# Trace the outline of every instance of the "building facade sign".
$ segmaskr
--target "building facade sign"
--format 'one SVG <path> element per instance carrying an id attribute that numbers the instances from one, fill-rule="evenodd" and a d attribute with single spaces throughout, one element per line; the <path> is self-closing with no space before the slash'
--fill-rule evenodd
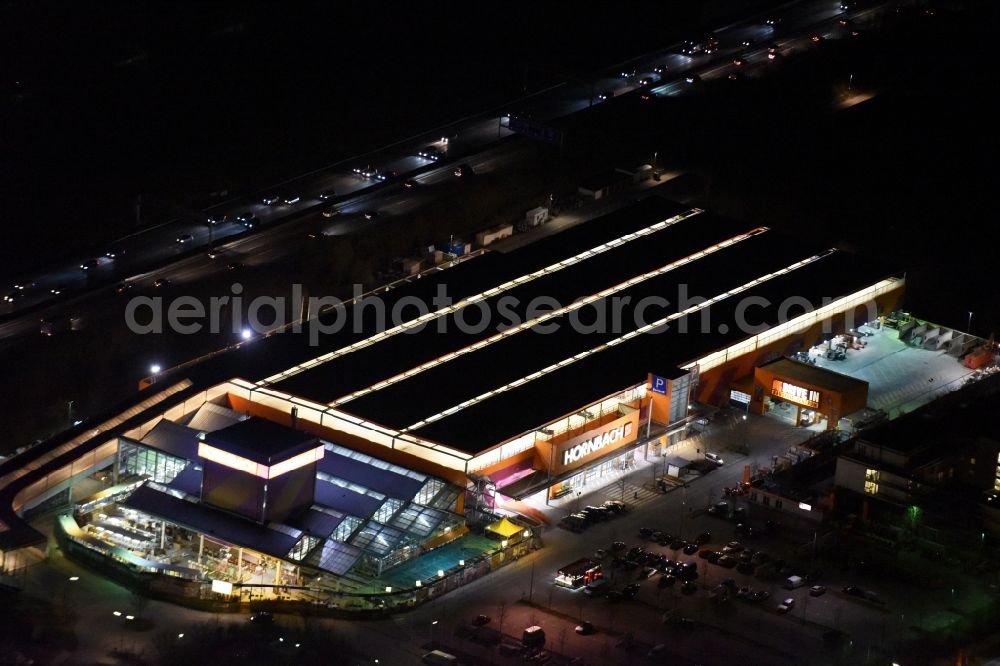
<path id="1" fill-rule="evenodd" d="M 551 471 L 557 474 L 583 465 L 590 460 L 635 441 L 638 433 L 639 411 L 634 412 L 574 437 L 559 445 L 554 462 L 556 469 Z"/>
<path id="2" fill-rule="evenodd" d="M 803 388 L 777 379 L 773 379 L 771 391 L 773 396 L 801 405 L 814 408 L 818 408 L 820 401 L 819 391 Z"/>

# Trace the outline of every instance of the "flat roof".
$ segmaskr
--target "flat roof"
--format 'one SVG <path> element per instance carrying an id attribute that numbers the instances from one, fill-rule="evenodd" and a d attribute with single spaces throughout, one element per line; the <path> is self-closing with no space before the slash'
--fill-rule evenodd
<path id="1" fill-rule="evenodd" d="M 568 256 L 572 256 L 690 210 L 692 208 L 658 197 L 647 197 L 627 207 L 528 244 L 508 253 L 489 252 L 446 269 L 435 271 L 379 294 L 387 312 L 404 299 L 416 298 L 431 304 L 440 284 L 447 284 L 448 293 L 456 302 L 532 271 L 541 269 Z M 250 381 L 260 381 L 317 357 L 368 337 L 377 331 L 378 317 L 374 308 L 365 309 L 360 316 L 349 306 L 342 315 L 344 324 L 337 331 L 320 336 L 318 346 L 309 344 L 308 336 L 289 333 L 269 336 L 190 368 L 187 374 L 196 382 L 216 383 L 230 377 L 242 377 Z M 281 383 L 281 389 L 307 397 L 310 385 L 322 387 L 321 382 L 303 385 Z M 337 312 L 320 315 L 320 323 L 330 325 L 337 321 Z M 402 312 L 407 319 L 415 318 L 418 314 L 411 308 Z"/>
<path id="2" fill-rule="evenodd" d="M 729 298 L 708 307 L 709 331 L 699 332 L 700 315 L 696 313 L 675 321 L 668 330 L 638 336 L 545 374 L 535 380 L 489 398 L 414 430 L 415 435 L 472 452 L 478 452 L 571 413 L 602 397 L 613 395 L 643 381 L 650 366 L 680 366 L 749 337 L 736 326 L 738 299 Z M 780 322 L 779 313 L 781 301 L 790 292 L 819 304 L 823 297 L 844 295 L 876 281 L 883 274 L 878 266 L 863 268 L 857 257 L 836 252 L 796 271 L 763 283 L 741 295 L 762 298 L 770 305 L 753 309 L 757 321 L 769 327 Z"/>
<path id="3" fill-rule="evenodd" d="M 642 382 L 648 372 L 676 378 L 678 366 L 752 335 L 739 333 L 735 311 L 723 300 L 703 310 L 734 332 L 722 334 L 713 329 L 696 335 L 670 335 L 670 345 L 647 343 L 661 334 L 641 334 L 620 345 L 616 341 L 637 329 L 638 304 L 665 297 L 668 302 L 644 307 L 642 321 L 648 322 L 676 314 L 684 297 L 715 298 L 734 290 L 779 301 L 791 294 L 809 297 L 819 307 L 823 296 L 842 296 L 877 282 L 888 274 L 880 265 L 781 234 L 700 212 L 621 243 L 619 239 L 688 211 L 673 203 L 653 196 L 615 212 L 503 255 L 488 255 L 437 275 L 434 284 L 447 284 L 450 293 L 470 296 L 513 280 L 508 288 L 431 322 L 419 331 L 390 336 L 278 379 L 274 387 L 400 431 L 409 428 L 418 436 L 473 454 Z M 591 300 L 572 314 L 583 326 L 620 304 L 621 324 L 612 330 L 573 330 L 568 312 L 550 319 L 559 329 L 546 335 L 527 328 L 501 334 L 494 323 L 514 319 L 521 323 L 539 315 L 528 307 L 544 296 L 564 307 L 583 297 Z M 613 341 L 616 345 L 588 358 L 557 368 L 557 364 Z M 540 377 L 487 398 L 483 396 L 543 370 L 554 379 Z M 480 401 L 441 419 L 436 415 L 470 401 Z M 765 308 L 770 326 L 779 322 L 774 308 Z M 546 266 L 559 269 L 518 280 Z M 435 293 L 430 283 L 420 280 L 424 295 Z M 486 312 L 492 325 L 475 327 Z M 791 269 L 795 276 L 774 275 Z M 580 257 L 597 246 L 602 251 Z M 686 316 L 671 325 L 688 324 Z"/>
<path id="4" fill-rule="evenodd" d="M 533 306 L 547 299 L 565 305 L 687 257 L 707 247 L 724 241 L 746 231 L 746 226 L 707 219 L 703 221 L 700 214 L 684 222 L 512 288 L 424 327 L 421 331 L 396 335 L 378 343 L 329 361 L 277 383 L 275 388 L 325 403 L 330 402 L 417 366 L 486 339 L 497 333 L 497 324 L 516 314 L 517 321 L 526 321 Z M 533 258 L 517 271 L 515 277 L 529 274 L 539 266 L 555 264 L 566 257 L 565 252 L 554 252 L 542 263 Z M 678 281 L 680 275 L 695 276 L 690 264 L 655 280 L 660 289 L 667 289 Z M 754 253 L 735 246 L 726 250 L 728 261 L 749 261 Z M 492 325 L 476 330 L 483 312 L 488 312 Z M 723 265 L 717 260 L 702 273 L 714 272 L 723 273 Z M 521 265 L 520 251 L 509 253 L 509 263 Z M 656 293 L 648 287 L 639 297 Z"/>
<path id="5" fill-rule="evenodd" d="M 783 357 L 758 366 L 783 377 L 809 385 L 827 389 L 839 393 L 848 393 L 852 391 L 868 388 L 868 382 L 829 369 Z"/>
<path id="6" fill-rule="evenodd" d="M 205 442 L 216 447 L 262 464 L 270 465 L 309 449 L 317 445 L 318 437 L 259 417 L 252 417 L 222 429 L 205 434 Z"/>

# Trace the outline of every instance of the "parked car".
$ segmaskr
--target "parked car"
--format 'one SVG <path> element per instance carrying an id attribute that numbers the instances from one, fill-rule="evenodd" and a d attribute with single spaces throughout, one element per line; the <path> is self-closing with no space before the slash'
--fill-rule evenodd
<path id="1" fill-rule="evenodd" d="M 821 596 L 826 593 L 826 587 L 822 585 L 815 585 L 810 588 L 809 592 L 810 596 L 817 597 Z"/>
<path id="2" fill-rule="evenodd" d="M 622 593 L 623 596 L 630 599 L 635 597 L 638 593 L 640 586 L 638 583 L 634 583 L 627 585 L 623 588 Z"/>
<path id="3" fill-rule="evenodd" d="M 692 555 L 698 552 L 699 546 L 695 543 L 687 543 L 682 550 L 683 553 L 690 555 Z"/>
<path id="4" fill-rule="evenodd" d="M 861 598 L 865 598 L 865 592 L 862 588 L 855 586 L 845 586 L 842 590 L 844 594 Z"/>
<path id="5" fill-rule="evenodd" d="M 575 627 L 575 632 L 580 635 L 591 635 L 597 632 L 592 622 L 588 621 L 583 621 Z"/>
<path id="6" fill-rule="evenodd" d="M 730 541 L 723 549 L 723 553 L 735 553 L 744 550 L 744 546 L 740 542 L 736 541 Z"/>
<path id="7" fill-rule="evenodd" d="M 628 506 L 623 502 L 616 500 L 607 500 L 601 505 L 616 513 L 624 513 L 628 510 Z"/>
<path id="8" fill-rule="evenodd" d="M 674 585 L 676 581 L 676 577 L 671 574 L 664 574 L 659 580 L 657 584 L 657 588 L 664 589 L 670 587 Z"/>
<path id="9" fill-rule="evenodd" d="M 738 560 L 734 556 L 726 554 L 718 558 L 717 564 L 725 568 L 733 568 L 737 566 Z"/>
<path id="10" fill-rule="evenodd" d="M 610 548 L 611 552 L 619 552 L 625 550 L 627 547 L 626 543 L 621 541 L 616 541 L 611 544 Z"/>
<path id="11" fill-rule="evenodd" d="M 704 532 L 695 537 L 694 543 L 698 545 L 702 545 L 706 544 L 710 541 L 712 536 L 710 532 Z"/>
<path id="12" fill-rule="evenodd" d="M 723 458 L 716 453 L 712 452 L 705 452 L 705 459 L 710 461 L 714 463 L 719 466 L 725 465 Z"/>
<path id="13" fill-rule="evenodd" d="M 765 590 L 759 590 L 754 592 L 751 597 L 754 602 L 760 602 L 765 601 L 770 598 L 771 595 L 769 591 Z"/>
<path id="14" fill-rule="evenodd" d="M 491 622 L 491 618 L 488 615 L 480 614 L 473 620 L 473 625 L 478 626 L 483 626 Z"/>
<path id="15" fill-rule="evenodd" d="M 681 587 L 681 592 L 686 595 L 691 595 L 696 593 L 698 588 L 697 584 L 690 580 L 687 580 Z"/>
<path id="16" fill-rule="evenodd" d="M 780 613 L 786 613 L 790 611 L 794 607 L 795 603 L 795 598 L 785 598 L 777 607 L 777 611 Z"/>

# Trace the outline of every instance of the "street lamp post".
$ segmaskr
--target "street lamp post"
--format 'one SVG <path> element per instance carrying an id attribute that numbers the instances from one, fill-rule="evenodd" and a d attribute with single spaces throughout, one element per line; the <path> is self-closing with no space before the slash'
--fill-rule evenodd
<path id="1" fill-rule="evenodd" d="M 971 333 L 971 321 L 973 314 L 972 310 L 968 312 L 967 329 L 967 333 Z"/>

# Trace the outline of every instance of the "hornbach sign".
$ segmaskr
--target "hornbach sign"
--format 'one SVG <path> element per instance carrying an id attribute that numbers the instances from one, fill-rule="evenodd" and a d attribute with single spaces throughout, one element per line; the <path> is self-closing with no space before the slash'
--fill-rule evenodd
<path id="1" fill-rule="evenodd" d="M 556 473 L 580 466 L 591 460 L 622 446 L 633 442 L 637 437 L 639 412 L 635 411 L 603 425 L 568 440 L 560 445 L 555 459 Z"/>

